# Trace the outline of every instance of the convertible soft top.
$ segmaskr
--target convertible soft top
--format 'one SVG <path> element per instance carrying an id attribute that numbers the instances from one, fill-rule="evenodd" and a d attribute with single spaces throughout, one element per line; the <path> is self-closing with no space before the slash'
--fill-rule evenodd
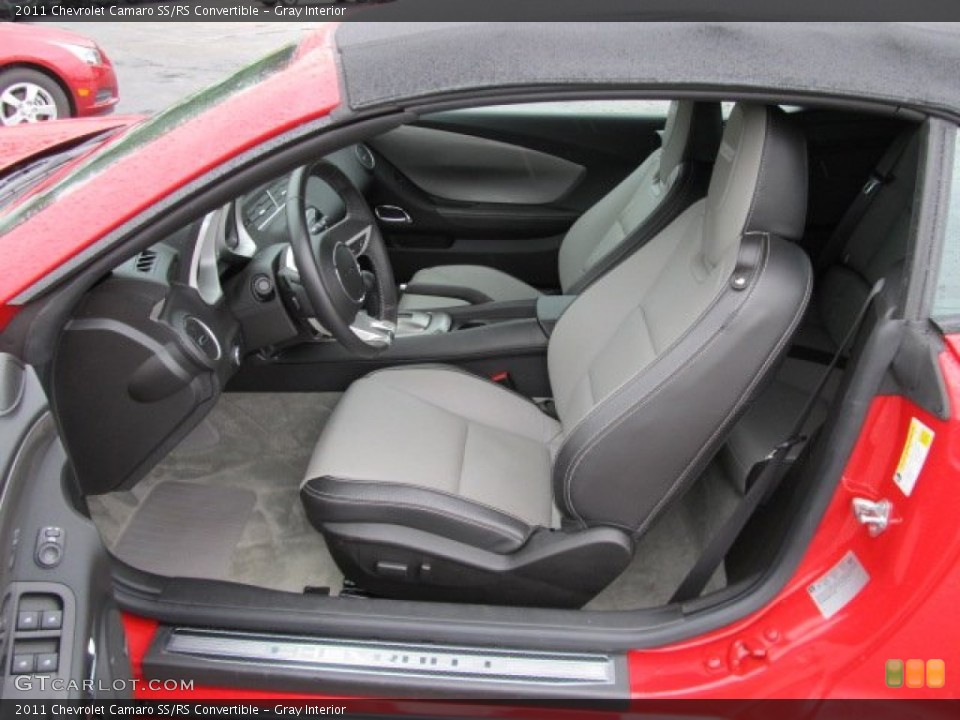
<path id="1" fill-rule="evenodd" d="M 558 86 L 572 90 L 583 84 L 641 88 L 667 84 L 692 88 L 737 87 L 749 92 L 764 91 L 870 99 L 901 105 L 934 108 L 948 114 L 960 114 L 960 85 L 956 82 L 960 60 L 960 33 L 951 26 L 897 24 L 707 23 L 345 23 L 336 33 L 346 97 L 353 110 L 366 110 L 449 93 L 507 86 Z"/>

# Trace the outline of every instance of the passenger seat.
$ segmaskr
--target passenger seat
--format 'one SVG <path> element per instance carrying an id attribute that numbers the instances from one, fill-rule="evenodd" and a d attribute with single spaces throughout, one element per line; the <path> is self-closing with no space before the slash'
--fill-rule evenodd
<path id="1" fill-rule="evenodd" d="M 919 136 L 915 132 L 905 144 L 898 140 L 903 149 L 890 174 L 877 189 L 872 200 L 846 240 L 834 261 L 820 271 L 806 318 L 795 336 L 792 349 L 771 383 L 756 399 L 734 428 L 720 454 L 721 461 L 730 478 L 743 491 L 749 470 L 788 435 L 821 377 L 829 357 L 834 354 L 851 328 L 873 285 L 881 278 L 887 278 L 886 296 L 898 293 L 904 265 L 916 178 L 919 147 Z M 825 420 L 839 380 L 837 372 L 811 414 L 805 430 L 807 435 Z M 805 359 L 817 355 L 820 362 Z"/>
<path id="2" fill-rule="evenodd" d="M 576 295 L 654 236 L 693 203 L 704 196 L 723 129 L 720 103 L 677 101 L 671 104 L 659 150 L 655 151 L 630 175 L 578 219 L 569 230 L 560 247 L 558 261 L 559 275 L 563 294 Z M 401 311 L 422 310 L 481 303 L 532 300 L 542 295 L 539 290 L 500 270 L 480 265 L 450 265 L 423 269 L 414 274 L 398 305 Z"/>

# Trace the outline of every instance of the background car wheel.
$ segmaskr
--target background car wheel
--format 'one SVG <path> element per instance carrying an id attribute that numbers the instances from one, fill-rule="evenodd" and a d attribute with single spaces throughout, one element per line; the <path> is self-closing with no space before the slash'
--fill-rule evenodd
<path id="1" fill-rule="evenodd" d="M 0 124 L 7 126 L 52 120 L 71 116 L 71 110 L 68 98 L 56 81 L 41 72 L 24 68 L 16 68 L 0 73 Z"/>

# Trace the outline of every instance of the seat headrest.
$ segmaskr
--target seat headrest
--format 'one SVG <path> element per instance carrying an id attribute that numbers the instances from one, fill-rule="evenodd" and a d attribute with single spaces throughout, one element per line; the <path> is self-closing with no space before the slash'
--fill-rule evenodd
<path id="1" fill-rule="evenodd" d="M 716 155 L 723 129 L 721 106 L 719 102 L 699 102 L 683 100 L 671 102 L 661 140 L 661 151 L 659 176 L 664 179 L 668 178 L 678 165 L 689 160 L 712 163 Z"/>
<path id="2" fill-rule="evenodd" d="M 799 239 L 804 231 L 807 203 L 807 156 L 805 138 L 780 107 L 737 103 L 726 123 L 707 194 L 704 224 L 704 259 L 710 267 L 719 263 L 729 248 L 738 243 L 743 234 L 753 232 L 771 233 L 789 239 Z"/>

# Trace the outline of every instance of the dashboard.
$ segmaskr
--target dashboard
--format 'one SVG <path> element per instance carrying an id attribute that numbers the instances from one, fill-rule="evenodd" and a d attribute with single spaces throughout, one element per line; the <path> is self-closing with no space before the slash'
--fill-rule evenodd
<path id="1" fill-rule="evenodd" d="M 304 330 L 290 304 L 298 299 L 280 290 L 288 241 L 286 203 L 289 174 L 266 183 L 184 227 L 115 268 L 83 297 L 62 334 L 54 368 L 54 396 L 59 409 L 63 435 L 87 494 L 96 494 L 132 486 L 161 457 L 171 450 L 205 416 L 246 354 L 304 337 Z M 346 208 L 337 194 L 319 178 L 309 179 L 305 206 L 308 226 L 314 233 L 341 220 Z M 364 195 L 373 182 L 373 156 L 366 147 L 356 144 L 325 158 L 339 167 Z M 99 421 L 90 423 L 91 409 Z"/>

